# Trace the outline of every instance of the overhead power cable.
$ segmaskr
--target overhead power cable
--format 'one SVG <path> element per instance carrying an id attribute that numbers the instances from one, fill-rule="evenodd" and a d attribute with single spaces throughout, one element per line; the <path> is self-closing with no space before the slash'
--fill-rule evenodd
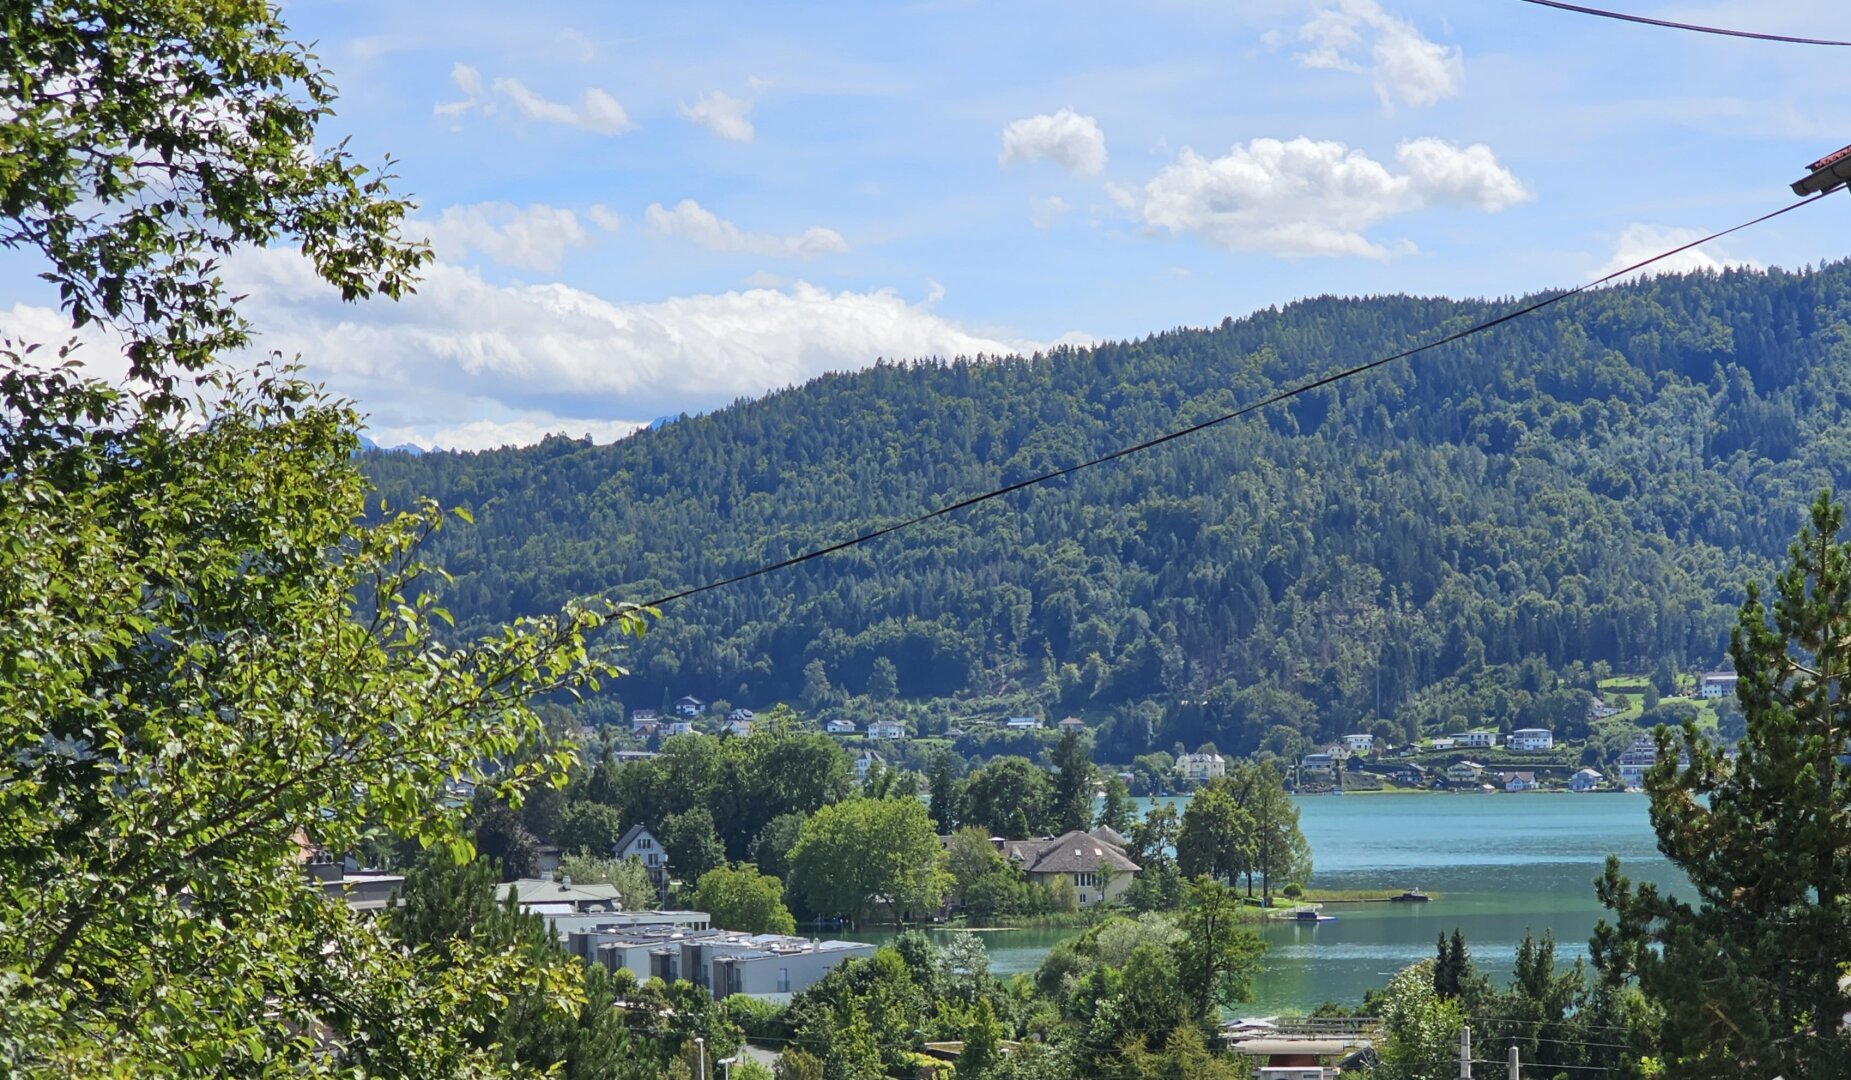
<path id="1" fill-rule="evenodd" d="M 657 607 L 814 560 L 1001 497 L 1166 444 L 1246 416 L 1267 407 L 1442 346 L 1469 338 L 1543 309 L 1691 249 L 1776 218 L 1825 197 L 1819 194 L 1662 252 L 1588 282 L 1419 345 L 1278 391 L 1240 408 L 1073 465 L 1049 471 L 933 509 L 880 528 L 753 569 L 685 589 L 648 602 L 647 607 Z"/>
<path id="2" fill-rule="evenodd" d="M 1851 41 L 1808 38 L 1776 34 L 1745 31 L 1657 19 L 1552 0 L 1522 0 L 1528 3 L 1576 13 L 1653 26 L 1724 36 L 1794 44 L 1841 47 L 1851 47 Z"/>

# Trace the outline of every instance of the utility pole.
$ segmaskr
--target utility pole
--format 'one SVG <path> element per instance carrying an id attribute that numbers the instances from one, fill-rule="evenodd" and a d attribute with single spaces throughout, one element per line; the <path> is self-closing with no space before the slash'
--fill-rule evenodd
<path id="1" fill-rule="evenodd" d="M 1520 1052 L 1518 1046 L 1513 1044 L 1509 1049 L 1508 1080 L 1520 1080 Z"/>
<path id="2" fill-rule="evenodd" d="M 1461 1030 L 1460 1043 L 1460 1080 L 1472 1080 L 1471 1033 L 1469 1025 L 1464 1025 Z"/>
<path id="3" fill-rule="evenodd" d="M 697 1052 L 697 1061 L 696 1080 L 707 1080 L 704 1038 L 696 1037 L 694 1041 Z"/>

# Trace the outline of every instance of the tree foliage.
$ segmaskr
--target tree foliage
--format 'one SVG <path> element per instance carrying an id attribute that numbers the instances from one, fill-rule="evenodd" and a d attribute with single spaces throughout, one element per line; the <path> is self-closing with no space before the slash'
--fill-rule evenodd
<path id="1" fill-rule="evenodd" d="M 792 934 L 796 928 L 795 920 L 783 902 L 783 884 L 776 878 L 762 873 L 749 865 L 710 869 L 699 880 L 689 899 L 692 908 L 709 913 L 716 927 L 753 933 Z"/>
<path id="2" fill-rule="evenodd" d="M 890 800 L 860 798 L 824 807 L 805 822 L 800 839 L 790 855 L 792 888 L 818 913 L 861 922 L 879 905 L 885 905 L 897 916 L 910 911 L 919 915 L 936 907 L 950 883 L 943 866 L 944 855 L 924 806 L 913 798 Z"/>
<path id="3" fill-rule="evenodd" d="M 1617 921 L 1597 931 L 1594 956 L 1609 980 L 1632 978 L 1661 1015 L 1654 1049 L 1670 1074 L 1702 1078 L 1761 1073 L 1799 1078 L 1840 1076 L 1851 1049 L 1842 1025 L 1851 1004 L 1844 982 L 1844 958 L 1851 953 L 1851 770 L 1843 763 L 1851 748 L 1851 701 L 1844 690 L 1851 675 L 1851 545 L 1841 541 L 1843 507 L 1821 494 L 1767 600 L 1752 583 L 1731 643 L 1746 733 L 1732 762 L 1687 724 L 1678 739 L 1662 727 L 1657 734 L 1658 762 L 1645 776 L 1659 848 L 1689 877 L 1696 898 L 1685 901 L 1653 885 L 1627 883 L 1611 857 L 1599 891 Z"/>

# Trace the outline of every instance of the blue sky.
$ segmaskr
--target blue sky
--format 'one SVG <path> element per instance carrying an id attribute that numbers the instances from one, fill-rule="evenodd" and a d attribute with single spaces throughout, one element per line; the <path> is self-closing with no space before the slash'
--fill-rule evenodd
<path id="1" fill-rule="evenodd" d="M 1504 295 L 1580 282 L 1608 265 L 1784 204 L 1805 163 L 1851 141 L 1849 51 L 1728 40 L 1589 19 L 1510 0 L 1260 0 L 1243 3 L 628 4 L 297 0 L 284 15 L 335 72 L 343 99 L 327 130 L 371 157 L 391 152 L 439 257 L 416 299 L 348 307 L 326 296 L 290 253 L 251 252 L 234 266 L 268 346 L 302 354 L 312 374 L 362 404 L 380 441 L 472 447 L 530 441 L 552 429 L 609 439 L 660 414 L 698 410 L 885 356 L 997 352 L 1205 325 L 1312 294 Z M 1681 267 L 1804 265 L 1847 255 L 1851 199 L 1840 197 L 1682 260 Z M 1815 36 L 1851 38 L 1851 6 L 1826 1 L 1694 3 L 1613 0 L 1640 14 Z M 22 273 L 8 273 L 0 314 L 28 327 L 46 327 L 52 302 Z"/>

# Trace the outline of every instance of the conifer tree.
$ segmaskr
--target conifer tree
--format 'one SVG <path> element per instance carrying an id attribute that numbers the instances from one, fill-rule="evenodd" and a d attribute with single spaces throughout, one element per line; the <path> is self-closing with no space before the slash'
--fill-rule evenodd
<path id="1" fill-rule="evenodd" d="M 1692 1078 L 1781 1075 L 1793 1079 L 1846 1075 L 1851 1049 L 1842 1024 L 1851 1002 L 1840 982 L 1851 943 L 1851 772 L 1843 763 L 1851 726 L 1851 544 L 1842 543 L 1843 507 L 1821 494 L 1768 601 L 1752 583 L 1730 643 L 1747 732 L 1732 763 L 1687 721 L 1679 738 L 1661 726 L 1657 734 L 1658 762 L 1644 778 L 1660 848 L 1691 880 L 1694 902 L 1622 878 L 1612 857 L 1597 888 L 1618 924 L 1598 927 L 1593 945 L 1596 964 L 1611 981 L 1632 977 L 1661 1016 L 1653 1047 L 1667 1074 Z"/>

